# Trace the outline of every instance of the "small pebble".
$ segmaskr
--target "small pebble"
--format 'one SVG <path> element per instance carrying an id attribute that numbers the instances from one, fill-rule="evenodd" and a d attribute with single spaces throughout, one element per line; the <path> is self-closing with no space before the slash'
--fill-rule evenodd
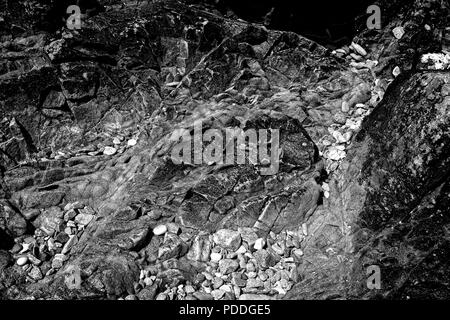
<path id="1" fill-rule="evenodd" d="M 245 247 L 242 245 L 241 246 L 235 253 L 238 254 L 243 254 L 247 251 Z"/>
<path id="2" fill-rule="evenodd" d="M 363 59 L 360 55 L 353 53 L 351 53 L 350 56 L 352 58 L 356 61 L 362 61 Z"/>
<path id="3" fill-rule="evenodd" d="M 151 286 L 153 283 L 152 279 L 151 279 L 148 277 L 144 279 L 144 284 L 147 286 Z"/>
<path id="4" fill-rule="evenodd" d="M 395 38 L 397 39 L 401 39 L 405 33 L 404 28 L 400 26 L 399 27 L 395 27 L 392 31 L 394 35 Z"/>
<path id="5" fill-rule="evenodd" d="M 360 45 L 356 43 L 352 42 L 351 46 L 354 50 L 355 51 L 360 55 L 362 56 L 366 56 L 367 54 L 366 50 Z"/>
<path id="6" fill-rule="evenodd" d="M 256 269 L 253 263 L 249 262 L 248 264 L 247 262 L 246 268 L 248 272 L 254 272 Z"/>
<path id="7" fill-rule="evenodd" d="M 392 73 L 394 77 L 398 77 L 396 76 L 400 75 L 401 71 L 399 67 L 397 66 L 393 69 Z"/>
<path id="8" fill-rule="evenodd" d="M 28 261 L 28 257 L 21 257 L 17 259 L 17 265 L 22 266 L 24 266 Z"/>
<path id="9" fill-rule="evenodd" d="M 159 225 L 153 229 L 153 230 L 154 235 L 158 235 L 157 236 L 165 234 L 167 232 L 167 228 L 166 225 Z"/>
<path id="10" fill-rule="evenodd" d="M 130 139 L 129 141 L 128 139 L 127 145 L 131 147 L 131 146 L 135 146 L 137 143 L 138 142 L 134 139 Z"/>
<path id="11" fill-rule="evenodd" d="M 222 259 L 222 255 L 220 253 L 212 252 L 210 256 L 211 261 L 214 262 L 218 262 Z"/>
<path id="12" fill-rule="evenodd" d="M 302 232 L 304 236 L 307 236 L 308 234 L 307 224 L 305 223 L 303 223 L 302 226 Z"/>
<path id="13" fill-rule="evenodd" d="M 117 151 L 117 149 L 116 148 L 107 146 L 107 147 L 104 148 L 103 154 L 108 155 L 114 155 Z"/>
<path id="14" fill-rule="evenodd" d="M 347 101 L 343 101 L 342 104 L 341 108 L 342 112 L 347 113 L 349 112 L 350 108 L 350 106 L 348 102 Z"/>
<path id="15" fill-rule="evenodd" d="M 264 248 L 266 244 L 266 242 L 264 238 L 260 238 L 256 240 L 254 245 L 254 249 L 256 250 L 260 250 Z"/>

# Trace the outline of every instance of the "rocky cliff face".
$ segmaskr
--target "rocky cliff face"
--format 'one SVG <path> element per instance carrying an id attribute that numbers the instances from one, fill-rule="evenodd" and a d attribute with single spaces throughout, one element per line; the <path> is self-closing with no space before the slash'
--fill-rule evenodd
<path id="1" fill-rule="evenodd" d="M 64 27 L 65 10 L 70 2 L 36 1 L 7 2 L 0 19 L 0 293 L 4 299 L 52 298 L 65 299 L 200 299 L 449 298 L 449 118 L 450 96 L 448 4 L 443 1 L 378 2 L 383 11 L 383 29 L 359 31 L 351 45 L 333 50 L 291 31 L 279 31 L 238 19 L 234 14 L 224 17 L 224 9 L 204 2 L 158 1 L 154 2 L 80 1 L 82 29 L 70 30 Z M 266 174 L 267 165 L 259 162 L 225 163 L 217 158 L 196 162 L 175 162 L 173 155 L 180 145 L 173 132 L 193 133 L 201 122 L 201 131 L 222 134 L 237 127 L 248 132 L 271 132 L 267 145 L 275 147 L 275 129 L 279 131 L 279 165 L 273 174 Z M 381 287 L 371 291 L 367 284 L 367 267 L 375 265 L 381 270 Z M 191 157 L 201 156 L 213 143 L 202 141 Z M 251 160 L 252 145 L 235 146 L 247 152 L 245 159 Z"/>

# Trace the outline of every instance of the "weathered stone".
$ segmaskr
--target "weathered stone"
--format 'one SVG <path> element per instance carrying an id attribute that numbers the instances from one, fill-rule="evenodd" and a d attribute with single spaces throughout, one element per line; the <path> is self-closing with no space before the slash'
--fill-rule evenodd
<path id="1" fill-rule="evenodd" d="M 53 259 L 52 262 L 52 268 L 54 269 L 58 269 L 62 267 L 64 262 L 67 260 L 67 259 L 66 255 L 62 254 L 56 254 Z"/>
<path id="2" fill-rule="evenodd" d="M 255 231 L 251 228 L 238 228 L 238 231 L 241 235 L 242 240 L 246 242 L 249 246 L 253 246 L 255 242 L 258 238 L 258 236 Z"/>
<path id="3" fill-rule="evenodd" d="M 159 248 L 158 253 L 158 258 L 161 260 L 166 260 L 172 258 L 176 258 L 180 257 L 181 254 L 185 253 L 186 248 L 181 239 L 176 235 L 172 233 L 166 233 L 164 239 L 162 246 Z"/>
<path id="4" fill-rule="evenodd" d="M 74 219 L 77 215 L 77 212 L 73 209 L 71 209 L 67 211 L 64 215 L 64 220 L 67 221 Z"/>
<path id="5" fill-rule="evenodd" d="M 77 202 L 68 203 L 64 206 L 64 210 L 66 213 L 72 210 L 79 209 L 83 209 L 85 205 L 84 204 L 84 203 L 80 201 L 75 201 Z"/>
<path id="6" fill-rule="evenodd" d="M 259 238 L 255 241 L 254 245 L 254 249 L 258 251 L 259 250 L 263 249 L 265 247 L 266 243 L 265 239 L 261 238 Z"/>
<path id="7" fill-rule="evenodd" d="M 263 281 L 261 279 L 257 278 L 249 278 L 247 281 L 246 287 L 249 288 L 260 288 L 264 286 Z"/>
<path id="8" fill-rule="evenodd" d="M 228 259 L 224 259 L 219 261 L 219 269 L 222 274 L 226 275 L 231 273 L 235 271 L 239 268 L 239 265 L 237 261 L 235 260 Z"/>
<path id="9" fill-rule="evenodd" d="M 212 252 L 210 256 L 211 261 L 214 262 L 218 263 L 222 258 L 222 254 L 218 253 Z"/>
<path id="10" fill-rule="evenodd" d="M 208 236 L 206 235 L 199 235 L 195 237 L 195 238 L 187 254 L 187 258 L 191 260 L 204 262 L 209 261 L 211 248 L 211 243 Z"/>
<path id="11" fill-rule="evenodd" d="M 395 27 L 392 31 L 392 32 L 396 39 L 401 39 L 405 33 L 404 28 L 401 26 L 397 26 L 399 27 Z"/>
<path id="12" fill-rule="evenodd" d="M 62 231 L 63 225 L 63 221 L 62 216 L 63 212 L 60 210 L 45 210 L 39 217 L 39 222 L 37 222 L 40 229 L 44 231 L 48 236 L 52 236 L 56 233 L 54 232 L 58 232 Z"/>
<path id="13" fill-rule="evenodd" d="M 363 48 L 362 47 L 362 46 L 356 43 L 352 42 L 351 46 L 356 52 L 362 56 L 366 56 L 367 55 L 367 51 Z"/>
<path id="14" fill-rule="evenodd" d="M 67 254 L 73 247 L 73 246 L 77 244 L 78 240 L 77 236 L 76 235 L 72 235 L 68 237 L 70 238 L 69 239 L 65 244 L 61 252 L 63 254 Z"/>
<path id="15" fill-rule="evenodd" d="M 85 226 L 86 226 L 93 220 L 95 216 L 91 214 L 81 213 L 80 213 L 75 217 L 74 221 L 79 224 Z"/>
<path id="16" fill-rule="evenodd" d="M 199 300 L 214 300 L 214 298 L 211 294 L 199 292 L 195 292 L 194 294 L 193 292 L 193 296 Z"/>
<path id="17" fill-rule="evenodd" d="M 266 268 L 272 267 L 281 259 L 268 251 L 264 249 L 262 249 L 255 252 L 254 255 L 255 258 L 259 268 L 264 269 L 268 269 Z"/>
<path id="18" fill-rule="evenodd" d="M 155 300 L 155 298 L 158 292 L 158 286 L 156 285 L 152 285 L 152 286 L 144 288 L 137 294 L 137 298 L 140 300 Z"/>
<path id="19" fill-rule="evenodd" d="M 236 251 L 239 247 L 241 243 L 241 237 L 240 232 L 227 229 L 221 229 L 214 234 L 213 239 L 216 245 L 220 246 L 227 249 L 232 249 L 230 250 Z"/>
<path id="20" fill-rule="evenodd" d="M 33 266 L 28 274 L 33 280 L 38 281 L 36 280 L 40 280 L 44 277 L 43 276 L 40 269 L 36 266 Z"/>
<path id="21" fill-rule="evenodd" d="M 165 225 L 160 225 L 158 226 L 153 229 L 153 233 L 158 236 L 165 234 L 167 231 L 167 226 Z"/>
<path id="22" fill-rule="evenodd" d="M 215 300 L 219 300 L 224 296 L 225 292 L 225 291 L 218 289 L 214 290 L 213 291 L 212 289 L 211 294 Z"/>

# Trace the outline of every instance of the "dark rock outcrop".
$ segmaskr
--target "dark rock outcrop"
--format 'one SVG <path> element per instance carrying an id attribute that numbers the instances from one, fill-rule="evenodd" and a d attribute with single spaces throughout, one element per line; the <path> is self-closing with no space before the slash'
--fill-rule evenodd
<path id="1" fill-rule="evenodd" d="M 419 62 L 423 54 L 442 52 L 447 5 L 438 6 L 440 1 L 417 0 L 407 8 L 393 6 L 391 10 L 405 10 L 405 38 L 393 40 L 391 28 L 401 21 L 394 15 L 385 17 L 386 30 L 361 32 L 354 40 L 368 48 L 369 54 L 355 43 L 338 53 L 292 32 L 271 30 L 260 24 L 227 18 L 204 4 L 189 5 L 175 1 L 134 3 L 114 1 L 81 1 L 83 25 L 81 30 L 67 30 L 61 20 L 66 2 L 30 1 L 43 6 L 24 14 L 10 15 L 24 5 L 22 0 L 5 10 L 0 25 L 0 294 L 7 299 L 34 298 L 95 299 L 126 297 L 130 299 L 209 297 L 196 291 L 208 286 L 214 298 L 236 298 L 244 287 L 243 296 L 259 292 L 278 298 L 449 298 L 448 276 L 449 226 L 449 66 L 431 71 Z M 271 171 L 260 155 L 252 159 L 252 146 L 243 144 L 232 151 L 233 160 L 240 158 L 237 149 L 244 149 L 243 163 L 221 161 L 227 150 L 209 153 L 214 140 L 203 138 L 191 144 L 173 133 L 194 134 L 199 123 L 203 132 L 225 136 L 228 129 L 258 132 L 257 142 L 264 139 L 261 132 L 270 132 L 271 155 L 275 155 L 275 137 L 279 138 L 279 162 Z M 366 268 L 372 264 L 381 267 L 382 290 L 371 291 L 366 287 Z M 235 286 L 222 288 L 224 280 L 211 275 L 214 265 Z M 215 232 L 233 235 L 240 241 L 227 245 Z M 271 275 L 270 270 L 279 263 L 284 269 Z M 180 147 L 184 147 L 182 162 L 175 155 Z M 401 69 L 400 75 L 392 77 L 394 67 Z M 177 293 L 180 283 L 187 289 Z"/>

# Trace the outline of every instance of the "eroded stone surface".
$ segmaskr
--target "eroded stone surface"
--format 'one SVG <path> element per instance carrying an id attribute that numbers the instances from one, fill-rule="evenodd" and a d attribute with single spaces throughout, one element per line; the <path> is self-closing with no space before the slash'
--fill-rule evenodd
<path id="1" fill-rule="evenodd" d="M 374 297 L 365 286 L 365 266 L 379 264 L 387 282 L 380 295 L 387 298 L 427 297 L 448 298 L 448 287 L 432 285 L 448 282 L 448 180 L 449 72 L 421 71 L 416 56 L 440 51 L 439 36 L 447 6 L 422 6 L 421 0 L 408 7 L 407 30 L 401 39 L 394 39 L 391 30 L 398 18 L 386 16 L 387 30 L 374 35 L 361 32 L 352 46 L 333 51 L 291 32 L 271 31 L 259 25 L 224 18 L 175 1 L 143 3 L 138 19 L 132 6 L 109 3 L 106 12 L 95 6 L 81 31 L 65 30 L 57 35 L 39 25 L 36 12 L 15 17 L 20 26 L 30 20 L 34 36 L 1 38 L 0 53 L 0 292 L 5 298 L 35 298 L 218 299 L 323 298 Z M 222 165 L 218 163 L 178 164 L 170 156 L 177 143 L 171 137 L 175 129 L 192 130 L 195 122 L 202 121 L 205 129 L 280 129 L 280 169 L 274 175 L 264 175 L 260 164 Z M 80 286 L 66 285 L 67 272 L 77 269 L 83 277 Z M 431 17 L 434 30 L 422 29 L 424 16 Z M 394 1 L 386 6 L 396 13 L 401 5 Z M 403 71 L 394 79 L 391 72 L 397 65 Z M 164 232 L 152 232 L 159 226 L 166 226 Z M 216 234 L 222 230 L 229 230 L 222 238 Z"/>

